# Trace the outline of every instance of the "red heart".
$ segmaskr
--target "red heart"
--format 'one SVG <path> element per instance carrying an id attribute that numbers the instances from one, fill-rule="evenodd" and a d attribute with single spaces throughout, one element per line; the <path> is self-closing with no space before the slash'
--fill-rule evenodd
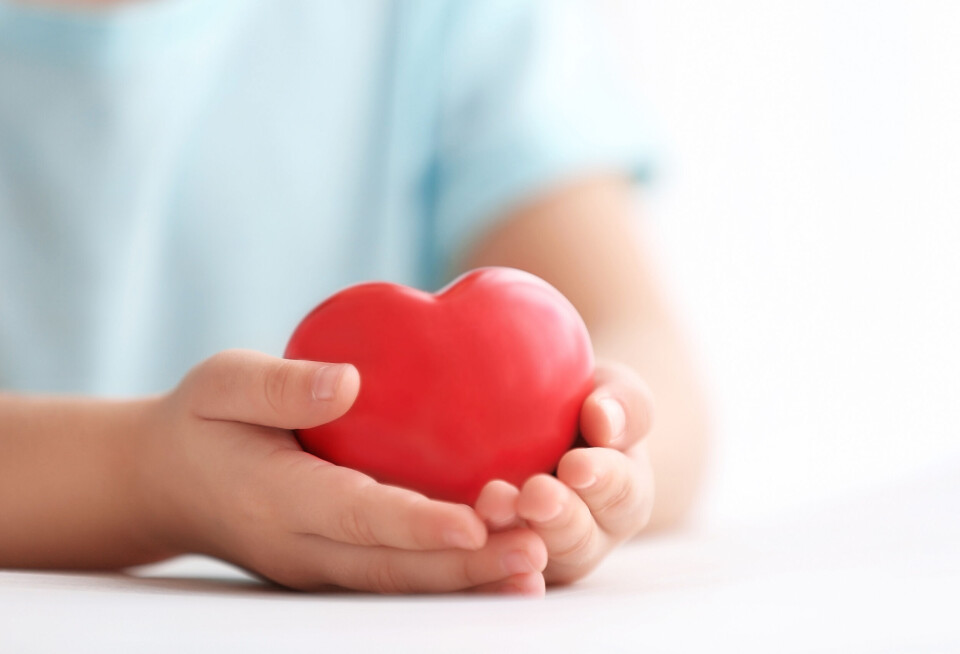
<path id="1" fill-rule="evenodd" d="M 353 363 L 360 372 L 361 389 L 354 405 L 344 416 L 330 423 L 297 432 L 301 445 L 308 451 L 331 462 L 363 471 L 381 482 L 408 487 L 435 498 L 472 504 L 486 481 L 500 478 L 519 486 L 534 473 L 551 472 L 576 438 L 580 407 L 592 388 L 593 354 L 587 330 L 579 314 L 559 291 L 531 274 L 508 268 L 483 268 L 466 273 L 435 295 L 390 283 L 367 283 L 344 289 L 318 306 L 297 326 L 285 353 L 286 358 Z"/>

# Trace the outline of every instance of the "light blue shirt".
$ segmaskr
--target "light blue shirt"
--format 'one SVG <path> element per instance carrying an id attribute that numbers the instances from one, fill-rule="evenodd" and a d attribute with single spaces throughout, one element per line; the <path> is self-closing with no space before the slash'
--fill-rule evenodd
<path id="1" fill-rule="evenodd" d="M 466 1 L 159 0 L 96 11 L 55 10 L 0 3 L 0 389 L 128 395 L 169 389 L 194 364 L 218 350 L 241 346 L 280 355 L 295 325 L 317 302 L 345 285 L 378 278 L 434 290 L 445 281 L 459 249 L 513 204 L 576 175 L 607 168 L 643 175 L 651 150 L 646 134 L 597 53 L 600 40 L 587 26 L 589 13 L 571 2 L 503 0 Z"/>

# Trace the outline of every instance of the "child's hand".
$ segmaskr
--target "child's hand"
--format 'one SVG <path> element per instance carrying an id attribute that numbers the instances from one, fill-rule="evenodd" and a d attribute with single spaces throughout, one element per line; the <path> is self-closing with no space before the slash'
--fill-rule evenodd
<path id="1" fill-rule="evenodd" d="M 142 453 L 142 494 L 154 528 L 152 536 L 176 551 L 205 553 L 230 561 L 281 584 L 298 589 L 315 589 L 328 585 L 378 592 L 441 592 L 468 589 L 542 594 L 546 552 L 541 538 L 525 528 L 490 536 L 472 508 L 431 500 L 415 492 L 379 484 L 364 474 L 326 462 L 302 451 L 290 429 L 316 426 L 346 413 L 356 396 L 361 382 L 355 367 L 278 359 L 253 352 L 229 350 L 197 365 L 174 392 L 156 401 L 153 430 Z"/>
<path id="2" fill-rule="evenodd" d="M 618 364 L 598 364 L 595 375 L 596 387 L 583 405 L 580 419 L 581 435 L 590 447 L 573 449 L 560 460 L 556 477 L 543 474 L 532 477 L 519 489 L 503 481 L 491 481 L 481 492 L 475 507 L 493 531 L 525 524 L 542 538 L 548 550 L 549 561 L 543 575 L 547 583 L 569 583 L 582 577 L 595 568 L 614 547 L 638 533 L 649 521 L 653 504 L 653 475 L 643 438 L 651 427 L 652 399 L 646 385 L 633 370 Z"/>

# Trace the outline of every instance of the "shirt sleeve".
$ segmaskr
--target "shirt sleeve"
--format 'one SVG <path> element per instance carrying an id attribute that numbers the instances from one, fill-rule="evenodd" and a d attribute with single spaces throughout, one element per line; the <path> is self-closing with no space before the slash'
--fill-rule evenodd
<path id="1" fill-rule="evenodd" d="M 469 242 L 514 205 L 578 175 L 600 171 L 622 171 L 637 181 L 650 175 L 655 149 L 651 135 L 621 82 L 617 80 L 590 9 L 575 1 L 484 0 L 458 5 L 461 9 L 451 22 L 441 80 L 438 147 L 435 177 L 435 235 L 441 269 L 449 270 L 455 258 Z"/>

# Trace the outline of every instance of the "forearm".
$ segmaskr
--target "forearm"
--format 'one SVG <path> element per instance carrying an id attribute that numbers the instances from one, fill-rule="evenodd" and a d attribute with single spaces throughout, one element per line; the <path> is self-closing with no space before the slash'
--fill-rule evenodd
<path id="1" fill-rule="evenodd" d="M 465 254 L 462 266 L 504 265 L 525 269 L 547 280 L 567 296 L 584 318 L 598 356 L 630 365 L 646 382 L 654 393 L 654 427 L 647 440 L 656 481 L 656 498 L 651 525 L 656 528 L 669 527 L 685 518 L 702 483 L 707 452 L 708 430 L 704 399 L 691 358 L 672 313 L 643 235 L 636 228 L 634 200 L 629 185 L 617 176 L 599 176 L 572 182 L 511 213 Z"/>
<path id="2" fill-rule="evenodd" d="M 0 567 L 114 569 L 157 560 L 171 554 L 156 545 L 148 533 L 137 476 L 138 465 L 137 444 L 144 432 L 143 413 L 150 400 L 116 401 L 0 394 Z"/>

